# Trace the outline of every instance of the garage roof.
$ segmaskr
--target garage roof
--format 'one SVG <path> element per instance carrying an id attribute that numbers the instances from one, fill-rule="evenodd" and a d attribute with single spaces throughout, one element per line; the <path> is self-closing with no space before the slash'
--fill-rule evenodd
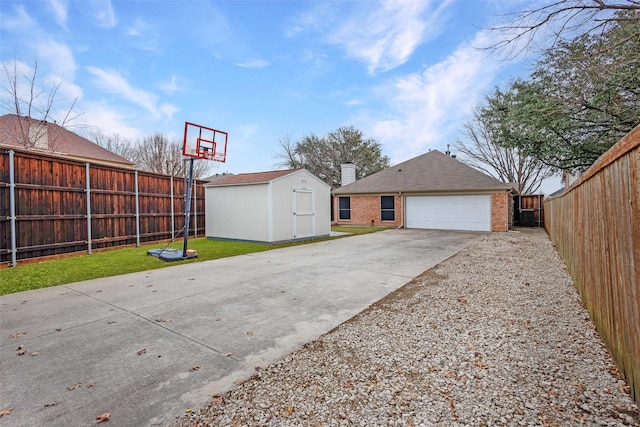
<path id="1" fill-rule="evenodd" d="M 445 192 L 510 190 L 514 186 L 502 182 L 456 159 L 437 150 L 433 150 L 427 153 L 363 178 L 351 184 L 335 189 L 333 194 L 354 194 L 400 192 Z"/>

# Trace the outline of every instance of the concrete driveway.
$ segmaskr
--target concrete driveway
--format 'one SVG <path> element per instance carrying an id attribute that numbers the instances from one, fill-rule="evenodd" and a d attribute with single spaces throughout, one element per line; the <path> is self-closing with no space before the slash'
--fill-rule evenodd
<path id="1" fill-rule="evenodd" d="M 111 414 L 109 426 L 167 425 L 188 409 L 203 406 L 215 394 L 229 390 L 236 383 L 251 376 L 257 367 L 264 367 L 342 323 L 368 306 L 468 245 L 483 234 L 418 230 L 388 230 L 383 232 L 309 244 L 253 254 L 77 283 L 0 297 L 0 411 L 13 407 L 13 412 L 0 418 L 0 426 L 85 426 L 95 424 L 97 416 L 107 412 Z"/>

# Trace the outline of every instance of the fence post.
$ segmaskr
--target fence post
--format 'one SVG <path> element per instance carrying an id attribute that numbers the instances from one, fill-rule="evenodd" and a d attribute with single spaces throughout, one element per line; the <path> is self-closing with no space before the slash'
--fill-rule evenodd
<path id="1" fill-rule="evenodd" d="M 198 225 L 197 220 L 197 188 L 196 181 L 198 180 L 194 180 L 193 183 L 193 190 L 192 188 L 193 195 L 193 199 L 194 219 L 194 239 L 197 238 L 197 229 Z"/>
<path id="2" fill-rule="evenodd" d="M 175 238 L 175 229 L 174 210 L 174 197 L 173 182 L 174 184 L 173 176 L 170 176 L 170 198 L 171 226 L 171 240 L 172 242 Z"/>
<path id="3" fill-rule="evenodd" d="M 135 174 L 135 207 L 136 211 L 135 215 L 136 221 L 136 247 L 140 247 L 140 226 L 139 203 L 139 199 L 138 176 L 138 172 L 136 169 Z"/>
<path id="4" fill-rule="evenodd" d="M 16 225 L 15 202 L 15 183 L 14 160 L 14 156 L 15 152 L 11 149 L 9 152 L 9 178 L 10 184 L 9 188 L 10 206 L 10 220 L 11 238 L 10 236 L 11 244 L 11 266 L 15 267 L 17 263 L 17 255 L 16 232 Z"/>
<path id="5" fill-rule="evenodd" d="M 87 210 L 87 236 L 88 254 L 92 254 L 92 240 L 91 217 L 91 199 L 90 176 L 90 163 L 85 163 L 86 186 Z"/>

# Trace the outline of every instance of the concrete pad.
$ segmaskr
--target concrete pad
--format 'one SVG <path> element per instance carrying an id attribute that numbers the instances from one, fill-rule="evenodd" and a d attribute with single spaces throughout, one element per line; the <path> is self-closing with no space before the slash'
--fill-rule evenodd
<path id="1" fill-rule="evenodd" d="M 105 412 L 111 412 L 110 426 L 166 425 L 187 409 L 202 406 L 214 395 L 232 389 L 234 382 L 251 377 L 257 367 L 264 367 L 342 323 L 368 306 L 468 245 L 482 234 L 418 230 L 388 230 L 383 232 L 314 243 L 253 254 L 77 283 L 0 297 L 0 409 L 13 408 L 12 414 L 3 416 L 2 425 L 87 425 L 95 423 L 95 417 Z"/>

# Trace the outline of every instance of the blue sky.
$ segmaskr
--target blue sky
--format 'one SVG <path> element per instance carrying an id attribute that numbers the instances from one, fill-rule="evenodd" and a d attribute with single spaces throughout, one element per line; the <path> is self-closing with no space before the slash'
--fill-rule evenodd
<path id="1" fill-rule="evenodd" d="M 393 165 L 435 148 L 443 151 L 454 142 L 475 105 L 497 85 L 527 73 L 527 62 L 505 61 L 476 48 L 493 44 L 497 35 L 485 29 L 506 14 L 526 7 L 530 2 L 477 0 L 339 1 L 131 1 L 83 0 L 17 1 L 3 0 L 0 6 L 1 39 L 0 60 L 11 67 L 15 60 L 21 69 L 28 70 L 37 58 L 40 78 L 47 83 L 60 83 L 60 106 L 77 97 L 75 111 L 82 115 L 72 122 L 71 130 L 98 129 L 106 135 L 116 134 L 135 141 L 156 131 L 181 140 L 185 120 L 229 132 L 227 160 L 217 171 L 239 173 L 276 169 L 279 140 L 287 137 L 296 141 L 309 134 L 324 135 L 342 126 L 352 125 L 379 142 Z"/>

